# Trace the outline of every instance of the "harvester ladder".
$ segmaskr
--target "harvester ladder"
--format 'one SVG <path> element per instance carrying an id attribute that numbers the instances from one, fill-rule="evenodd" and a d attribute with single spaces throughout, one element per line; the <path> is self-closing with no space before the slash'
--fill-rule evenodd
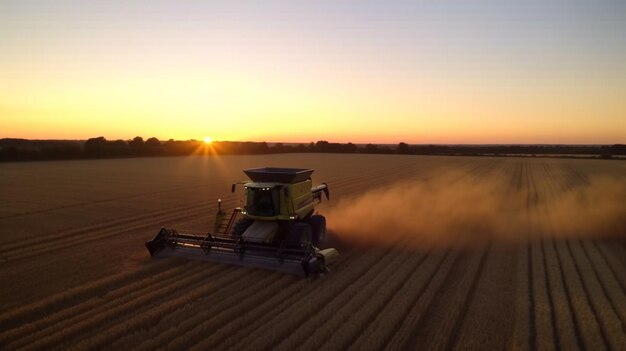
<path id="1" fill-rule="evenodd" d="M 233 226 L 237 218 L 239 213 L 242 211 L 241 208 L 234 208 L 232 215 L 228 217 L 224 217 L 222 221 L 218 227 L 217 232 L 223 234 L 228 234 L 228 233 Z"/>

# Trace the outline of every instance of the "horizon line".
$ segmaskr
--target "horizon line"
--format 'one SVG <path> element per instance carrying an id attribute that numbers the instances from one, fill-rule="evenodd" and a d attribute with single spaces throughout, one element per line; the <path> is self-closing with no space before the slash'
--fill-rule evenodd
<path id="1" fill-rule="evenodd" d="M 382 142 L 336 142 L 324 139 L 320 139 L 315 141 L 300 142 L 288 141 L 262 141 L 240 140 L 213 140 L 212 143 L 228 142 L 239 143 L 251 143 L 284 144 L 307 145 L 321 141 L 325 141 L 332 144 L 344 144 L 365 145 L 369 144 L 376 145 L 396 145 L 403 143 L 410 145 L 437 145 L 460 146 L 487 146 L 491 145 L 496 146 L 508 145 L 515 146 L 533 145 L 535 146 L 552 145 L 575 146 L 592 146 L 615 145 L 625 144 L 620 142 L 610 143 L 524 143 L 451 143 L 412 143 L 400 141 L 394 143 Z M 130 141 L 134 138 L 122 139 L 124 138 L 109 139 L 103 136 L 99 136 L 85 139 L 41 139 L 37 138 L 35 139 L 15 137 L 0 137 L 0 140 L 15 140 L 38 141 L 67 141 L 84 142 L 93 138 L 103 137 L 108 141 L 114 141 L 119 140 Z M 162 140 L 158 138 L 161 143 L 166 142 L 171 140 L 175 141 L 190 142 L 204 142 L 200 139 L 178 139 L 170 138 Z M 153 137 L 147 137 L 144 141 L 148 139 Z"/>

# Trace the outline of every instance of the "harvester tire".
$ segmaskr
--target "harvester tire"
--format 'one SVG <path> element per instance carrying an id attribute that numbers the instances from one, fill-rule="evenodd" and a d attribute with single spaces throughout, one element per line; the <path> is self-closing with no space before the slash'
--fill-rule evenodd
<path id="1" fill-rule="evenodd" d="M 234 224 L 231 234 L 234 236 L 241 236 L 248 228 L 253 222 L 253 220 L 248 218 L 242 218 Z"/>
<path id="2" fill-rule="evenodd" d="M 311 243 L 312 235 L 312 228 L 308 223 L 304 222 L 295 222 L 291 227 L 287 236 L 286 241 L 287 246 L 292 247 L 304 247 Z"/>
<path id="3" fill-rule="evenodd" d="M 312 239 L 311 241 L 314 246 L 318 246 L 325 241 L 326 233 L 326 221 L 324 216 L 318 215 L 314 215 L 309 218 L 309 223 L 312 229 Z"/>

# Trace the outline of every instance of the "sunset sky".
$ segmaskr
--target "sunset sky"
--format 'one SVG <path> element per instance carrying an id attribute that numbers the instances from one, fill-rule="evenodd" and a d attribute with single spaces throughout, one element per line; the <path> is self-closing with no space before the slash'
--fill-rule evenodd
<path id="1" fill-rule="evenodd" d="M 101 135 L 109 139 L 156 136 L 161 139 L 200 139 L 305 142 L 323 139 L 337 142 L 416 143 L 626 143 L 626 0 L 491 1 L 153 1 L 38 1 L 4 0 L 0 2 L 0 137 L 51 139 L 83 139 Z"/>

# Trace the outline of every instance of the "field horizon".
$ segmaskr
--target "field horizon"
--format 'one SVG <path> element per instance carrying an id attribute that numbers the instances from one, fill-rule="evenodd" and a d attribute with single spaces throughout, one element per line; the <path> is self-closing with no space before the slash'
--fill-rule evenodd
<path id="1" fill-rule="evenodd" d="M 593 145 L 575 144 L 411 144 L 400 141 L 396 144 L 350 143 L 342 143 L 319 140 L 315 142 L 299 143 L 235 141 L 219 141 L 206 136 L 204 140 L 172 140 L 162 141 L 154 137 L 144 140 L 141 136 L 128 140 L 108 140 L 104 137 L 90 138 L 86 140 L 37 140 L 0 138 L 0 162 L 59 160 L 171 156 L 206 155 L 244 155 L 267 154 L 304 153 L 387 154 L 416 155 L 481 156 L 557 157 L 615 159 L 626 159 L 626 145 L 620 144 Z"/>
<path id="2" fill-rule="evenodd" d="M 407 145 L 433 145 L 456 146 L 592 146 L 615 145 L 623 144 L 619 142 L 599 143 L 574 143 L 552 142 L 532 143 L 514 142 L 482 143 L 470 143 L 440 142 L 436 143 L 424 142 L 408 142 Z M 265 142 L 269 144 L 284 144 L 289 145 L 308 144 L 316 141 L 310 140 L 303 140 L 299 141 L 289 140 L 229 140 L 212 139 L 211 142 L 256 143 Z M 35 138 L 2 136 L 0 141 L 46 141 L 83 142 L 98 137 L 82 138 Z M 370 144 L 374 144 L 384 146 L 396 146 L 400 143 L 406 141 L 400 140 L 394 143 L 381 142 L 375 140 L 356 142 L 352 144 L 363 146 Z M 171 140 L 176 141 L 196 141 L 201 142 L 203 138 L 156 138 L 162 142 Z M 130 141 L 135 137 L 109 138 L 102 136 L 98 136 L 110 141 L 122 140 L 125 141 Z M 337 141 L 325 138 L 312 138 L 317 140 L 327 140 L 332 143 L 352 143 L 351 141 Z M 143 139 L 145 137 L 139 136 Z"/>

